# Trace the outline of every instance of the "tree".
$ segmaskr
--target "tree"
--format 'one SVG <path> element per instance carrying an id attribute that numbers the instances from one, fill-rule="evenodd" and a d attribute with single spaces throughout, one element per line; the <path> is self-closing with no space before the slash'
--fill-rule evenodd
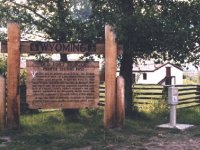
<path id="1" fill-rule="evenodd" d="M 103 21 L 115 25 L 118 37 L 118 41 L 122 43 L 124 47 L 124 52 L 121 61 L 121 68 L 120 73 L 125 79 L 125 84 L 126 114 L 131 114 L 132 110 L 132 64 L 134 60 L 137 60 L 137 58 L 147 58 L 151 57 L 158 58 L 160 57 L 163 60 L 172 60 L 175 62 L 180 64 L 188 62 L 199 63 L 199 39 L 200 35 L 199 28 L 200 24 L 199 20 L 200 12 L 199 13 L 200 2 L 197 0 L 186 1 L 166 0 L 128 0 L 125 2 L 121 0 L 109 0 L 111 1 L 102 0 L 97 2 L 96 0 L 92 0 L 93 4 L 93 10 L 97 20 L 101 22 L 100 20 L 105 20 Z M 198 54 L 197 58 L 194 54 Z"/>
<path id="2" fill-rule="evenodd" d="M 91 11 L 89 0 L 85 0 L 84 2 L 80 0 L 55 0 L 57 1 L 49 0 L 31 0 L 23 2 L 19 2 L 8 0 L 3 0 L 0 6 L 1 10 L 0 14 L 1 18 L 1 26 L 5 27 L 8 20 L 15 20 L 20 23 L 23 33 L 22 37 L 26 39 L 25 35 L 28 34 L 36 35 L 37 30 L 38 31 L 43 33 L 42 38 L 57 41 L 63 41 L 65 42 L 76 41 L 88 38 L 87 32 L 88 28 L 87 28 Z"/>

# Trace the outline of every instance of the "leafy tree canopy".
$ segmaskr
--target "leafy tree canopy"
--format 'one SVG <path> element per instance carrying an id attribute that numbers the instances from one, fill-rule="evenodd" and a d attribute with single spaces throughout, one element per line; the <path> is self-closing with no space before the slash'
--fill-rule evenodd
<path id="1" fill-rule="evenodd" d="M 191 61 L 195 63 L 199 62 L 198 57 L 199 46 L 200 6 L 200 2 L 197 0 L 184 1 L 172 0 L 128 0 L 125 2 L 122 0 L 112 0 L 108 1 L 104 0 L 55 0 L 39 0 L 19 1 L 3 0 L 0 4 L 1 27 L 5 27 L 8 20 L 15 20 L 19 22 L 22 28 L 24 39 L 28 33 L 28 35 L 42 36 L 43 39 L 50 39 L 56 41 L 77 41 L 81 40 L 86 41 L 95 41 L 104 38 L 104 26 L 106 22 L 115 25 L 119 42 L 124 44 L 125 48 L 134 58 L 141 57 L 151 57 L 171 60 L 172 59 L 180 63 Z M 1 38 L 6 36 L 1 34 Z M 40 32 L 43 34 L 38 34 Z"/>
<path id="2" fill-rule="evenodd" d="M 116 29 L 118 36 L 118 40 L 124 44 L 126 50 L 135 58 L 140 57 L 145 58 L 150 57 L 159 58 L 166 60 L 173 60 L 179 63 L 191 62 L 195 63 L 199 62 L 198 58 L 199 46 L 200 12 L 199 13 L 200 2 L 197 0 L 184 1 L 172 0 L 128 0 L 125 2 L 122 0 L 110 0 L 112 1 L 101 0 L 97 2 L 96 0 L 92 0 L 93 4 L 93 9 L 96 18 L 99 18 L 96 20 L 102 20 L 102 18 L 107 22 L 116 25 Z"/>
<path id="3" fill-rule="evenodd" d="M 96 33 L 92 32 L 93 28 L 92 27 L 89 19 L 91 12 L 91 6 L 89 0 L 55 0 L 57 1 L 49 0 L 36 0 L 20 1 L 2 0 L 2 3 L 0 3 L 0 7 L 1 11 L 0 10 L 1 22 L 1 27 L 5 27 L 7 22 L 10 20 L 15 20 L 20 23 L 23 32 L 22 33 L 23 38 L 27 38 L 27 34 L 35 35 L 36 37 L 40 36 L 44 39 L 48 40 L 61 41 L 69 41 L 88 40 L 92 37 L 97 37 Z M 38 34 L 38 32 L 41 33 L 43 34 Z M 89 29 L 91 32 L 88 32 Z"/>
<path id="4" fill-rule="evenodd" d="M 119 42 L 123 44 L 124 48 L 124 52 L 121 60 L 121 64 L 120 73 L 125 79 L 125 96 L 126 114 L 130 115 L 132 111 L 132 69 L 133 59 L 142 58 L 154 58 L 159 61 L 168 60 L 172 60 L 180 64 L 188 62 L 192 62 L 195 64 L 199 64 L 199 39 L 200 11 L 199 13 L 200 2 L 197 0 L 184 1 L 176 0 L 111 0 L 108 1 L 106 0 L 91 0 L 96 20 L 98 20 L 100 23 L 103 17 L 105 23 L 106 22 L 113 24 L 115 28 Z"/>

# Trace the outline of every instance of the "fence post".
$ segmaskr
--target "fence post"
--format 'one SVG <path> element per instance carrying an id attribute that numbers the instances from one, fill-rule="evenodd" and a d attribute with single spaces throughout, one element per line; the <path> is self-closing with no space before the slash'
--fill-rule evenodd
<path id="1" fill-rule="evenodd" d="M 19 88 L 19 84 L 20 64 L 20 29 L 18 24 L 14 22 L 10 22 L 7 24 L 8 36 L 8 43 L 7 47 L 8 51 L 8 61 L 7 70 L 8 74 L 7 76 L 8 80 L 7 85 L 8 89 L 7 106 L 7 125 L 6 123 L 7 128 L 14 129 L 18 129 L 19 127 L 19 116 L 20 111 L 19 107 L 20 103 L 19 97 L 20 99 Z"/>
<path id="2" fill-rule="evenodd" d="M 124 123 L 125 117 L 125 107 L 124 103 L 125 99 L 125 90 L 124 92 L 125 88 L 124 90 L 125 86 L 125 82 L 123 77 L 122 76 L 118 76 L 117 79 L 117 102 L 116 117 L 116 125 L 117 127 L 121 127 Z"/>
<path id="3" fill-rule="evenodd" d="M 116 111 L 116 77 L 117 61 L 116 63 L 117 57 L 117 49 L 116 36 L 114 32 L 113 33 L 113 29 L 110 25 L 106 25 L 105 28 L 105 101 L 104 120 L 104 127 L 107 128 L 111 128 L 115 127 Z"/>
<path id="4" fill-rule="evenodd" d="M 6 120 L 5 122 L 6 117 L 5 115 L 6 113 L 5 114 L 6 109 L 5 106 L 6 108 L 6 103 L 5 94 L 6 90 L 5 81 L 5 77 L 1 76 L 0 77 L 0 130 L 3 130 L 5 126 L 5 124 Z"/>

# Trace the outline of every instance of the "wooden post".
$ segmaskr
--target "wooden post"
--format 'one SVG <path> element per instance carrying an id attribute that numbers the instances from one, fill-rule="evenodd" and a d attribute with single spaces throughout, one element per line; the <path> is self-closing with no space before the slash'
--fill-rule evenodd
<path id="1" fill-rule="evenodd" d="M 0 130 L 3 130 L 5 126 L 5 118 L 6 120 L 5 114 L 6 108 L 4 107 L 6 107 L 5 92 L 6 87 L 5 86 L 5 77 L 1 76 L 0 77 Z"/>
<path id="2" fill-rule="evenodd" d="M 8 90 L 7 105 L 7 125 L 6 123 L 7 128 L 14 129 L 18 129 L 19 127 L 19 123 L 20 107 L 19 109 L 20 102 L 19 97 L 20 99 L 19 88 L 19 84 L 20 64 L 20 29 L 18 24 L 14 22 L 9 22 L 7 26 L 8 38 L 8 61 L 7 68 L 8 76 L 7 74 L 8 79 L 7 86 Z"/>
<path id="3" fill-rule="evenodd" d="M 114 32 L 112 27 L 108 25 L 106 25 L 105 28 L 105 101 L 104 120 L 104 127 L 107 128 L 111 128 L 115 127 L 116 111 L 116 76 L 117 62 L 116 64 L 117 58 L 117 49 L 116 36 Z"/>
<path id="4" fill-rule="evenodd" d="M 125 107 L 124 103 L 125 99 L 125 93 L 124 89 L 125 87 L 124 78 L 122 76 L 118 76 L 117 79 L 117 102 L 116 117 L 116 127 L 120 127 L 124 124 L 125 116 Z"/>

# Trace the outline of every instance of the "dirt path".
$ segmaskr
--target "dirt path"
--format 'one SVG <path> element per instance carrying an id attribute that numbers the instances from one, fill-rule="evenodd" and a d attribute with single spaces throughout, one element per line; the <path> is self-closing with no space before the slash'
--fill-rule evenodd
<path id="1" fill-rule="evenodd" d="M 149 138 L 144 142 L 144 149 L 149 150 L 200 150 L 200 130 L 199 132 L 198 128 L 194 128 L 185 131 L 171 130 L 163 130 L 159 131 L 157 135 Z"/>
<path id="2" fill-rule="evenodd" d="M 182 139 L 175 138 L 177 139 L 172 138 L 172 139 L 167 138 L 163 138 L 153 137 L 148 140 L 150 141 L 144 144 L 144 148 L 148 150 L 199 150 L 200 148 L 200 138 L 194 138 L 184 139 L 180 138 Z"/>
<path id="3" fill-rule="evenodd" d="M 0 137 L 0 149 L 7 146 L 7 143 L 8 145 L 11 141 L 10 137 Z"/>
<path id="4" fill-rule="evenodd" d="M 152 136 L 142 136 L 134 135 L 131 137 L 129 137 L 129 141 L 134 141 L 132 145 L 128 145 L 123 147 L 118 148 L 118 150 L 200 150 L 200 132 L 197 127 L 196 129 L 189 130 L 185 131 L 171 130 L 158 131 L 156 135 Z"/>

